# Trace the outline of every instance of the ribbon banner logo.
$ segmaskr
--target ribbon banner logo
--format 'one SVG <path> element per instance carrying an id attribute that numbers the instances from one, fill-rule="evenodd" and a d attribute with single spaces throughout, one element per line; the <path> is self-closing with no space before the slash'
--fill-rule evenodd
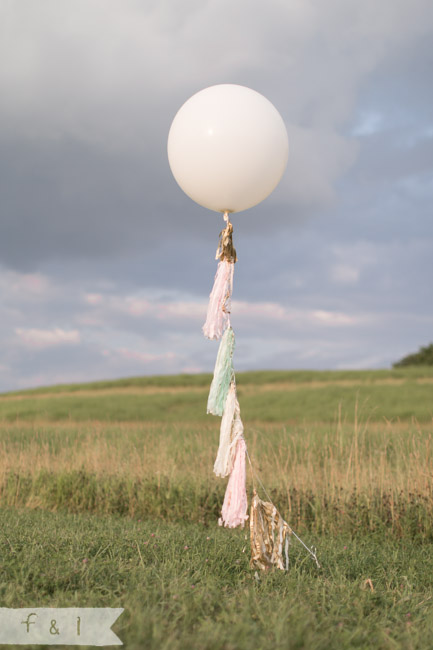
<path id="1" fill-rule="evenodd" d="M 0 644 L 9 644 L 28 645 L 33 644 L 56 645 L 87 645 L 102 646 L 123 645 L 123 643 L 110 628 L 124 610 L 123 608 L 21 608 L 17 609 L 7 608 L 0 608 Z"/>

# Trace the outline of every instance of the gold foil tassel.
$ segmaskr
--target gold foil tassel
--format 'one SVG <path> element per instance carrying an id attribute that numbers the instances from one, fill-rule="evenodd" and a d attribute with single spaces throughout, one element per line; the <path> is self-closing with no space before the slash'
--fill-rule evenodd
<path id="1" fill-rule="evenodd" d="M 236 251 L 233 245 L 233 241 L 232 237 L 233 233 L 233 226 L 230 221 L 228 213 L 224 213 L 224 218 L 228 225 L 220 232 L 219 238 L 219 242 L 215 258 L 216 260 L 225 261 L 232 263 L 236 263 L 237 259 Z"/>
<path id="2" fill-rule="evenodd" d="M 267 570 L 274 566 L 282 570 L 288 570 L 289 566 L 289 559 L 288 555 L 289 541 L 292 531 L 288 524 L 284 521 L 274 505 L 272 503 L 262 501 L 254 490 L 251 504 L 250 521 L 251 559 L 250 564 L 251 568 L 258 568 L 262 570 Z"/>

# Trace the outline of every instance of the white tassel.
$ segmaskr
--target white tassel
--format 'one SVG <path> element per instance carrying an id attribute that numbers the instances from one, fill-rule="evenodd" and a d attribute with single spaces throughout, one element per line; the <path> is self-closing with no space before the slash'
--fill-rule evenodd
<path id="1" fill-rule="evenodd" d="M 219 524 L 231 528 L 239 526 L 243 527 L 248 516 L 247 512 L 248 506 L 246 490 L 246 472 L 245 468 L 246 444 L 244 438 L 239 438 L 237 444 L 233 468 L 228 481 L 221 513 Z"/>
<path id="2" fill-rule="evenodd" d="M 207 338 L 216 340 L 220 339 L 226 327 L 230 325 L 230 320 L 231 298 L 233 287 L 233 281 L 234 263 L 225 260 L 221 260 L 218 265 L 213 287 L 210 295 L 206 321 L 203 327 L 203 333 Z"/>
<path id="3" fill-rule="evenodd" d="M 214 466 L 214 472 L 216 476 L 225 477 L 232 471 L 236 450 L 236 446 L 239 439 L 243 437 L 244 428 L 240 416 L 240 408 L 236 393 L 236 387 L 234 382 L 232 382 L 227 396 L 220 428 L 220 441 L 216 460 Z"/>

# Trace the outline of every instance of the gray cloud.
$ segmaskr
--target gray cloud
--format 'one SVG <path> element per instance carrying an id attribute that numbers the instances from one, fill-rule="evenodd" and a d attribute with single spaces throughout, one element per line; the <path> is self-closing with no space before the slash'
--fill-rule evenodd
<path id="1" fill-rule="evenodd" d="M 223 81 L 249 83 L 273 100 L 288 123 L 291 145 L 289 170 L 270 202 L 301 213 L 316 212 L 336 197 L 336 183 L 355 161 L 360 144 L 338 130 L 351 117 L 358 93 L 364 88 L 369 74 L 378 76 L 381 68 L 387 71 L 397 52 L 404 51 L 406 62 L 418 62 L 418 41 L 432 32 L 430 3 L 382 2 L 380 10 L 373 1 L 350 9 L 342 2 L 249 3 L 247 12 L 245 3 L 186 3 L 176 8 L 166 4 L 140 6 L 134 2 L 79 1 L 73 4 L 45 0 L 36 7 L 31 1 L 5 7 L 4 12 L 0 81 L 3 98 L 0 128 L 2 137 L 3 219 L 3 258 L 8 264 L 37 264 L 45 258 L 68 255 L 84 257 L 120 254 L 140 240 L 141 247 L 153 247 L 167 229 L 167 217 L 176 235 L 193 226 L 198 213 L 175 185 L 168 169 L 165 151 L 168 128 L 176 111 L 191 93 L 204 86 Z M 17 242 L 15 230 L 19 225 L 24 232 Z M 284 221 L 284 216 L 269 223 L 271 228 Z M 33 247 L 26 244 L 25 238 L 33 239 Z"/>
<path id="2" fill-rule="evenodd" d="M 210 369 L 214 352 L 192 333 L 200 325 L 174 318 L 162 324 L 144 313 L 142 320 L 104 306 L 99 325 L 85 326 L 80 320 L 89 308 L 79 298 L 86 293 L 117 296 L 145 294 L 151 300 L 204 302 L 215 272 L 214 253 L 221 217 L 194 204 L 177 186 L 167 165 L 166 144 L 169 126 L 178 108 L 193 93 L 214 83 L 246 84 L 265 94 L 281 112 L 289 131 L 290 155 L 287 173 L 273 195 L 259 206 L 233 217 L 239 258 L 235 278 L 235 298 L 250 303 L 272 303 L 300 314 L 317 310 L 379 317 L 335 330 L 320 326 L 299 333 L 295 323 L 275 329 L 258 356 L 259 329 L 248 330 L 239 320 L 239 367 L 386 365 L 402 352 L 426 342 L 431 330 L 428 279 L 432 275 L 431 248 L 433 241 L 431 214 L 433 155 L 432 107 L 433 7 L 427 0 L 348 3 L 342 0 L 277 2 L 188 1 L 180 4 L 126 0 L 45 0 L 0 4 L 0 256 L 5 304 L 0 331 L 4 353 L 3 386 L 57 380 L 67 366 L 70 378 L 91 365 L 98 376 L 140 372 L 177 371 L 189 366 Z M 80 331 L 81 343 L 42 348 L 31 354 L 14 335 L 16 329 Z M 23 279 L 39 276 L 51 289 L 31 297 Z M 17 293 L 12 301 L 7 282 L 17 283 Z M 38 366 L 47 368 L 43 380 Z M 126 350 L 137 350 L 135 360 Z"/>

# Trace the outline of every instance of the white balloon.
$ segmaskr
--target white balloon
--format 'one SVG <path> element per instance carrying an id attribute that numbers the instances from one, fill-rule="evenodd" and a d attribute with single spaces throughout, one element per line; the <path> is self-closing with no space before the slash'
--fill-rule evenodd
<path id="1" fill-rule="evenodd" d="M 198 204 L 218 212 L 238 212 L 250 208 L 264 200 L 277 186 L 286 168 L 288 157 L 288 137 L 285 125 L 279 113 L 270 101 L 258 92 L 243 86 L 232 84 L 222 84 L 209 87 L 193 95 L 180 109 L 173 120 L 168 137 L 168 157 L 171 170 L 177 182 L 185 193 Z"/>

